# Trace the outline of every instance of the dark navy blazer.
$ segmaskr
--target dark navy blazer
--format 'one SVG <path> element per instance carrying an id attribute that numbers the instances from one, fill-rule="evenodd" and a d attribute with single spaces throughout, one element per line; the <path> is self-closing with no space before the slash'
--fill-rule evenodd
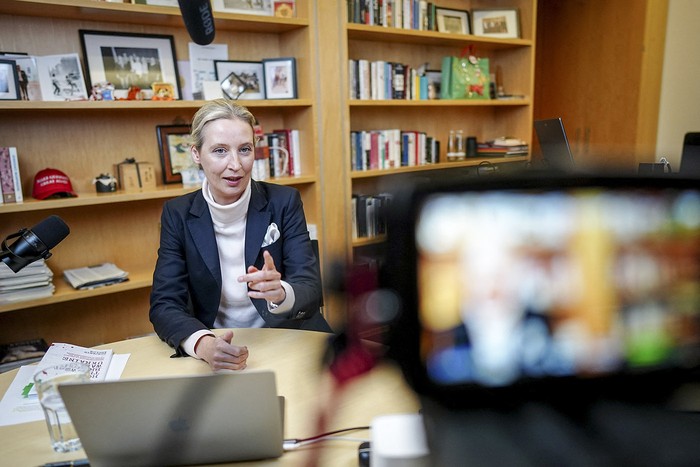
<path id="1" fill-rule="evenodd" d="M 158 336 L 180 352 L 179 344 L 194 332 L 213 327 L 220 301 L 222 285 L 220 265 L 214 229 L 208 206 L 201 190 L 165 202 L 161 218 L 161 235 L 151 294 L 150 319 Z M 269 251 L 282 278 L 292 286 L 295 296 L 295 305 L 291 312 L 278 315 L 269 312 L 265 300 L 251 299 L 267 326 L 332 332 L 319 310 L 322 293 L 316 258 L 311 246 L 299 191 L 293 188 L 261 182 L 251 181 L 251 197 L 248 211 L 245 238 L 245 264 L 263 268 L 263 250 Z M 263 240 L 270 223 L 276 223 L 281 234 L 279 240 L 262 249 Z"/>

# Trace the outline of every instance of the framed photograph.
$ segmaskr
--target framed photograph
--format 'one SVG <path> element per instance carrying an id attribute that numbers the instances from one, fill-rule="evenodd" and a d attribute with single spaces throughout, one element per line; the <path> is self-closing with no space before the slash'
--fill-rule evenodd
<path id="1" fill-rule="evenodd" d="M 115 96 L 124 98 L 130 89 L 135 87 L 144 90 L 151 90 L 154 83 L 168 83 L 173 85 L 175 100 L 181 99 L 181 94 L 173 36 L 169 35 L 161 35 L 79 30 L 83 52 L 86 62 L 88 87 L 103 82 L 113 83 Z"/>
<path id="2" fill-rule="evenodd" d="M 42 98 L 45 101 L 87 100 L 88 96 L 79 56 L 77 53 L 64 54 L 43 56 L 37 56 L 36 61 L 38 72 Z"/>
<path id="3" fill-rule="evenodd" d="M 157 132 L 164 184 L 178 183 L 182 183 L 182 172 L 189 169 L 198 169 L 198 165 L 193 161 L 190 152 L 190 143 L 189 139 L 191 130 L 189 125 L 161 125 L 156 128 Z"/>
<path id="4" fill-rule="evenodd" d="M 213 11 L 232 13 L 273 16 L 272 0 L 212 0 L 212 7 Z"/>
<path id="5" fill-rule="evenodd" d="M 469 12 L 464 10 L 459 10 L 436 7 L 436 18 L 437 28 L 439 32 L 458 34 L 470 34 L 470 29 Z"/>
<path id="6" fill-rule="evenodd" d="M 20 89 L 18 79 L 18 74 L 16 62 L 10 60 L 0 59 L 0 100 L 20 100 Z"/>
<path id="7" fill-rule="evenodd" d="M 269 59 L 264 59 L 263 62 L 265 89 L 265 94 L 267 99 L 291 99 L 297 97 L 296 74 L 296 65 L 295 58 L 290 57 L 285 58 Z"/>
<path id="8" fill-rule="evenodd" d="M 519 9 L 485 9 L 483 10 L 473 10 L 472 15 L 473 29 L 473 34 L 479 36 L 484 36 L 496 38 L 520 38 L 519 17 Z"/>
<path id="9" fill-rule="evenodd" d="M 214 62 L 217 80 L 222 83 L 222 90 L 224 85 L 224 80 L 228 79 L 233 72 L 237 79 L 243 82 L 245 86 L 245 90 L 239 94 L 238 99 L 265 99 L 264 76 L 263 63 L 254 61 L 233 61 L 215 60 Z"/>

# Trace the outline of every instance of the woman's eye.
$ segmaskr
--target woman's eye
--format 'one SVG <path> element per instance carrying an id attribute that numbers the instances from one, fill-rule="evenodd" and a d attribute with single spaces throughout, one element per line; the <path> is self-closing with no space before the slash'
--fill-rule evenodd
<path id="1" fill-rule="evenodd" d="M 247 155 L 248 154 L 253 150 L 252 147 L 246 146 L 244 147 L 239 148 L 239 153 Z"/>
<path id="2" fill-rule="evenodd" d="M 219 148 L 214 149 L 214 154 L 219 155 L 226 155 L 227 151 L 225 148 L 221 147 Z"/>

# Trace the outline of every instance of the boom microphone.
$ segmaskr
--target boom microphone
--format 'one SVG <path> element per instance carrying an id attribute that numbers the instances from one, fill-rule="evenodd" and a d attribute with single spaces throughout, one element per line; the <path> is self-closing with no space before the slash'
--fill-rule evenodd
<path id="1" fill-rule="evenodd" d="M 190 36 L 194 42 L 200 45 L 208 45 L 214 40 L 215 34 L 215 29 L 212 10 L 210 0 L 178 0 L 179 5 L 182 17 L 187 30 Z"/>
<path id="2" fill-rule="evenodd" d="M 48 259 L 51 255 L 49 250 L 53 248 L 65 238 L 71 232 L 66 223 L 58 216 L 52 215 L 40 222 L 30 229 L 23 228 L 19 232 L 10 235 L 1 243 L 0 260 L 6 264 L 12 271 L 16 273 L 29 264 L 40 259 Z M 11 246 L 7 247 L 7 241 L 19 237 Z"/>

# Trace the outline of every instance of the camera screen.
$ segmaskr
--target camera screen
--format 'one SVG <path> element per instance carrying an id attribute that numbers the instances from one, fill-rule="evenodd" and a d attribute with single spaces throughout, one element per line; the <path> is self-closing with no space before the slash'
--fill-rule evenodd
<path id="1" fill-rule="evenodd" d="M 593 187 L 572 187 L 551 191 L 517 190 L 439 192 L 426 196 L 419 205 L 415 228 L 418 310 L 420 325 L 420 355 L 430 380 L 439 385 L 473 384 L 494 387 L 511 385 L 517 381 L 555 377 L 586 377 L 643 372 L 669 368 L 697 368 L 700 364 L 700 191 L 689 189 L 605 189 Z"/>

